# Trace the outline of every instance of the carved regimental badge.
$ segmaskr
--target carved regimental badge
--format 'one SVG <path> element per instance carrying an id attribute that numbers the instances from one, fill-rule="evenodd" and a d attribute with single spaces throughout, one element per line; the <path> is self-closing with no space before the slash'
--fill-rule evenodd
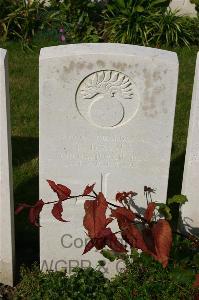
<path id="1" fill-rule="evenodd" d="M 91 74 L 84 79 L 80 84 L 77 90 L 76 97 L 76 105 L 78 110 L 82 117 L 83 117 L 92 124 L 99 127 L 106 128 L 113 128 L 124 125 L 132 119 L 135 115 L 138 109 L 139 105 L 139 98 L 136 86 L 129 76 L 117 71 L 109 70 L 102 70 Z"/>

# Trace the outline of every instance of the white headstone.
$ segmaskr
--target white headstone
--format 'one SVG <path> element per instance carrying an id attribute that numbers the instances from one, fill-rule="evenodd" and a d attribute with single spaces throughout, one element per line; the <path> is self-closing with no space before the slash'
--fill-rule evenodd
<path id="1" fill-rule="evenodd" d="M 10 115 L 8 81 L 8 77 L 7 70 L 8 70 L 6 54 L 6 50 L 0 48 L 0 282 L 9 285 L 13 286 L 13 275 L 14 253 L 14 222 L 13 211 L 12 168 L 11 144 L 10 129 Z"/>
<path id="2" fill-rule="evenodd" d="M 182 190 L 182 194 L 187 195 L 188 201 L 182 208 L 183 222 L 186 226 L 188 230 L 199 234 L 199 204 L 198 206 L 199 186 L 198 182 L 199 174 L 199 53 L 198 53 L 196 66 L 195 77 L 193 92 L 191 109 L 190 116 L 188 135 L 186 154 L 184 170 Z M 196 232 L 196 228 L 198 228 L 198 232 Z"/>
<path id="3" fill-rule="evenodd" d="M 45 179 L 51 179 L 58 183 L 64 184 L 71 188 L 74 194 L 80 194 L 86 185 L 96 182 L 95 192 L 102 190 L 109 200 L 114 200 L 116 192 L 133 190 L 138 192 L 138 205 L 144 204 L 143 187 L 147 185 L 158 189 L 155 198 L 164 202 L 166 198 L 175 107 L 178 76 L 178 61 L 176 53 L 155 49 L 129 45 L 115 44 L 80 44 L 45 48 L 41 50 L 40 61 L 40 197 L 47 201 L 56 199 L 54 194 L 47 184 Z M 63 217 L 71 223 L 62 223 L 53 219 L 51 213 L 52 205 L 45 206 L 41 215 L 40 243 L 41 269 L 50 268 L 54 269 L 67 268 L 69 272 L 72 266 L 88 266 L 90 262 L 94 265 L 103 257 L 93 250 L 82 257 L 86 236 L 82 225 L 84 213 L 83 205 L 84 201 L 80 198 L 77 202 L 73 199 L 65 202 Z"/>
<path id="4" fill-rule="evenodd" d="M 190 2 L 190 0 L 172 0 L 170 4 L 170 7 L 173 11 L 178 10 L 179 10 L 179 14 L 181 14 L 191 16 L 197 16 L 197 13 L 195 9 L 195 5 Z"/>

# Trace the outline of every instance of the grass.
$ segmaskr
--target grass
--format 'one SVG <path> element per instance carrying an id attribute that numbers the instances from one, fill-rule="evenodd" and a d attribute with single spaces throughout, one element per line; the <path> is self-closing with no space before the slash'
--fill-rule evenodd
<path id="1" fill-rule="evenodd" d="M 19 43 L 9 42 L 1 44 L 0 47 L 7 48 L 9 56 L 10 92 L 11 100 L 11 112 L 12 134 L 13 158 L 14 186 L 14 190 L 15 204 L 24 201 L 32 203 L 38 199 L 38 108 L 38 67 L 39 51 L 41 47 L 49 46 L 58 44 L 55 40 L 51 41 L 51 36 L 37 38 L 36 46 L 33 52 L 24 52 Z M 196 56 L 198 50 L 196 46 L 189 48 L 184 48 L 168 49 L 177 52 L 180 64 L 180 68 L 178 92 L 172 152 L 168 195 L 171 196 L 180 193 L 186 144 L 187 133 L 191 100 L 193 82 L 195 66 Z M 16 218 L 16 232 L 17 260 L 20 266 L 21 262 L 30 263 L 38 259 L 38 230 L 31 227 L 28 223 L 24 213 L 24 217 Z"/>

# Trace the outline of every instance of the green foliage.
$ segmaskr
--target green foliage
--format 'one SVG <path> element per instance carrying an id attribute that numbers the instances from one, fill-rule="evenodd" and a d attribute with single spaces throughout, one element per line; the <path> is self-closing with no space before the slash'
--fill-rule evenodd
<path id="1" fill-rule="evenodd" d="M 165 217 L 165 219 L 170 221 L 172 219 L 172 215 L 170 209 L 171 208 L 164 203 L 159 203 L 157 204 L 158 210 L 158 212 Z"/>
<path id="2" fill-rule="evenodd" d="M 5 40 L 6 39 L 18 39 L 25 45 L 29 43 L 37 31 L 43 30 L 50 26 L 51 23 L 55 17 L 57 13 L 52 13 L 45 8 L 44 3 L 37 0 L 32 2 L 32 4 L 26 4 L 25 1 L 20 0 L 18 1 L 11 1 L 12 5 L 8 6 L 8 11 L 3 12 L 7 14 L 0 20 L 0 25 L 1 39 Z"/>
<path id="3" fill-rule="evenodd" d="M 169 46 L 188 45 L 193 42 L 192 35 L 192 28 L 190 28 L 189 24 L 184 17 L 180 16 L 166 8 L 168 4 L 168 1 L 147 1 L 141 0 L 137 1 L 129 0 L 116 0 L 113 5 L 108 5 L 104 13 L 105 22 L 104 35 L 107 41 L 124 43 L 146 45 L 152 45 L 157 46 L 164 45 Z"/>
<path id="4" fill-rule="evenodd" d="M 156 44 L 158 45 L 175 46 L 184 45 L 188 46 L 189 44 L 193 42 L 193 36 L 192 29 L 186 21 L 186 18 L 178 15 L 177 16 L 176 12 L 173 12 L 169 9 L 164 12 L 161 16 L 160 20 L 159 21 L 158 31 L 156 34 Z"/>
<path id="5" fill-rule="evenodd" d="M 93 3 L 90 1 L 84 0 L 82 1 L 78 0 L 72 1 L 74 0 L 68 0 L 61 3 L 55 5 L 52 1 L 52 10 L 56 11 L 58 18 L 57 16 L 56 28 L 63 26 L 65 30 L 66 35 L 66 39 L 76 43 L 81 42 L 98 42 L 100 39 L 98 32 L 98 27 L 100 28 L 101 17 L 101 13 L 103 6 L 99 3 Z"/>
<path id="6" fill-rule="evenodd" d="M 131 43 L 136 44 L 148 45 L 153 39 L 158 27 L 158 23 L 161 16 L 160 10 L 152 9 L 149 1 L 134 1 L 130 0 L 126 1 L 122 0 L 116 0 L 113 5 L 108 5 L 106 10 L 104 12 L 105 26 L 103 32 L 104 37 L 107 41 L 112 42 L 126 43 L 131 44 Z"/>
<path id="7" fill-rule="evenodd" d="M 38 267 L 34 266 L 31 271 L 27 269 L 22 268 L 21 272 L 22 280 L 18 286 L 15 295 L 14 299 L 30 299 L 39 300 L 41 299 L 46 300 L 50 299 L 57 300 L 74 299 L 78 300 L 95 299 L 108 299 L 109 296 L 111 296 L 107 290 L 109 284 L 109 280 L 105 278 L 102 273 L 91 268 L 88 268 L 84 270 L 79 268 L 74 269 L 74 274 L 69 277 L 66 273 L 62 272 L 50 272 L 44 273 L 40 272 Z"/>
<path id="8" fill-rule="evenodd" d="M 97 42 L 104 41 L 155 46 L 159 47 L 163 45 L 169 46 L 173 46 L 195 44 L 199 44 L 199 19 L 179 16 L 167 9 L 170 0 L 111 0 L 107 1 L 73 0 L 66 0 L 62 2 L 54 0 L 50 0 L 51 4 L 48 8 L 42 2 L 38 0 L 30 1 L 28 5 L 24 0 L 0 0 L 0 39 L 19 39 L 24 45 L 32 43 L 32 38 L 36 32 L 40 32 L 47 33 L 51 32 L 58 37 L 58 32 L 60 28 L 64 29 L 62 42 L 72 43 L 87 42 Z"/>
<path id="9" fill-rule="evenodd" d="M 174 197 L 168 199 L 167 204 L 168 202 L 168 205 L 174 204 L 178 204 L 182 205 L 186 203 L 188 201 L 186 196 L 184 195 L 177 195 L 173 196 Z"/>
<path id="10" fill-rule="evenodd" d="M 84 269 L 76 268 L 70 278 L 65 272 L 53 272 L 41 273 L 38 267 L 34 266 L 31 271 L 27 269 L 22 268 L 21 273 L 22 279 L 16 289 L 14 300 L 24 299 L 39 300 L 55 299 L 66 300 L 64 299 L 86 300 L 90 299 L 95 300 L 117 300 L 126 299 L 149 300 L 153 299 L 166 300 L 170 299 L 173 300 L 179 299 L 190 300 L 197 293 L 197 289 L 192 288 L 192 285 L 195 280 L 195 273 L 198 272 L 198 268 L 194 263 L 194 256 L 190 251 L 188 255 L 187 249 L 190 249 L 190 245 L 179 237 L 176 240 L 175 248 L 172 253 L 173 257 L 167 269 L 162 268 L 161 264 L 155 261 L 149 256 L 143 253 L 139 254 L 136 250 L 132 250 L 131 255 L 124 258 L 126 266 L 126 270 L 111 280 L 106 279 L 101 272 L 90 268 Z"/>

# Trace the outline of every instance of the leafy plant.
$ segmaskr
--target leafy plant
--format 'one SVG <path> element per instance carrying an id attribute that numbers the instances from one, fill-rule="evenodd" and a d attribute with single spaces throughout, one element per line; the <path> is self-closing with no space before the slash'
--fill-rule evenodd
<path id="1" fill-rule="evenodd" d="M 135 207 L 135 197 L 137 193 L 132 191 L 126 192 L 118 192 L 115 197 L 116 202 L 120 205 L 108 202 L 101 192 L 97 194 L 94 190 L 95 184 L 87 185 L 81 195 L 72 195 L 71 189 L 64 185 L 58 184 L 51 180 L 47 181 L 52 190 L 57 194 L 58 200 L 51 202 L 44 202 L 40 200 L 33 205 L 23 203 L 18 206 L 16 210 L 16 214 L 27 208 L 29 209 L 29 221 L 34 225 L 39 226 L 39 215 L 45 205 L 53 204 L 52 216 L 61 222 L 68 222 L 68 220 L 63 219 L 62 215 L 63 211 L 63 201 L 70 199 L 76 199 L 79 197 L 86 197 L 91 199 L 84 202 L 85 215 L 83 221 L 84 228 L 87 230 L 87 234 L 90 240 L 85 247 L 83 255 L 95 247 L 98 250 L 102 250 L 101 254 L 112 261 L 118 258 L 123 258 L 126 264 L 127 268 L 126 274 L 131 266 L 131 256 L 133 259 L 133 267 L 136 261 L 145 271 L 146 265 L 141 263 L 142 260 L 151 263 L 152 258 L 156 260 L 164 268 L 172 266 L 172 270 L 165 271 L 170 281 L 174 280 L 183 284 L 189 284 L 189 288 L 195 287 L 199 287 L 199 260 L 198 251 L 193 250 L 199 248 L 199 239 L 191 234 L 185 235 L 179 232 L 172 232 L 170 224 L 166 219 L 171 219 L 171 213 L 169 207 L 165 204 L 152 202 L 152 195 L 156 191 L 149 187 L 145 186 L 144 191 L 147 203 L 147 207 L 143 215 L 139 214 L 132 209 Z M 172 205 L 176 204 L 180 205 L 184 204 L 187 200 L 186 196 L 180 195 L 169 199 L 167 204 Z M 108 225 L 116 218 L 120 231 L 115 233 Z M 122 238 L 130 247 L 131 251 L 130 256 L 126 255 L 127 251 L 126 246 L 120 242 L 117 236 L 119 233 Z M 172 246 L 174 236 L 174 244 L 179 243 L 179 238 L 182 240 L 180 248 Z M 107 210 L 108 206 L 111 211 L 111 215 L 107 217 Z M 190 252 L 187 256 L 186 248 L 188 244 Z M 142 250 L 142 255 L 138 254 L 137 250 Z M 129 291 L 121 289 L 129 296 Z M 161 215 L 166 216 L 163 219 Z M 170 295 L 170 289 L 167 295 Z M 187 290 L 183 296 L 186 296 Z"/>
<path id="2" fill-rule="evenodd" d="M 145 185 L 144 190 L 147 202 L 147 208 L 143 216 L 133 210 L 134 204 L 134 197 L 138 194 L 132 191 L 128 192 L 118 192 L 116 195 L 116 200 L 120 205 L 113 204 L 107 201 L 101 192 L 97 194 L 93 189 L 95 185 L 87 185 L 82 194 L 77 196 L 71 194 L 71 190 L 67 187 L 61 184 L 57 184 L 51 180 L 46 180 L 52 189 L 57 195 L 59 200 L 52 202 L 43 202 L 43 200 L 38 200 L 34 206 L 25 203 L 20 204 L 16 210 L 16 214 L 20 213 L 24 208 L 29 208 L 29 219 L 30 223 L 39 226 L 38 218 L 44 205 L 53 204 L 52 213 L 53 217 L 62 222 L 68 222 L 68 220 L 63 219 L 62 215 L 63 211 L 62 203 L 67 200 L 79 197 L 90 197 L 92 200 L 86 200 L 84 205 L 85 213 L 83 224 L 90 239 L 84 250 L 84 254 L 91 250 L 94 246 L 98 250 L 102 250 L 107 246 L 113 251 L 117 253 L 126 253 L 127 251 L 123 244 L 120 243 L 116 235 L 108 225 L 116 218 L 122 239 L 132 248 L 139 249 L 152 256 L 165 267 L 168 265 L 170 251 L 172 244 L 172 231 L 169 222 L 165 219 L 161 218 L 161 214 L 168 216 L 170 212 L 166 204 L 158 204 L 152 201 L 151 194 L 156 191 Z M 169 204 L 178 203 L 183 203 L 187 199 L 183 196 L 177 196 L 169 200 Z M 111 210 L 111 214 L 108 218 L 106 214 L 108 206 Z"/>
<path id="3" fill-rule="evenodd" d="M 150 1 L 137 1 L 127 0 L 129 1 L 121 0 L 116 0 L 113 5 L 109 4 L 104 12 L 105 25 L 103 31 L 103 35 L 106 40 L 112 42 L 116 42 L 132 44 L 136 44 L 149 45 L 153 39 L 154 34 L 157 32 L 159 19 L 161 16 L 160 10 L 154 8 Z"/>
<path id="4" fill-rule="evenodd" d="M 22 267 L 21 270 L 21 275 L 22 279 L 20 283 L 17 287 L 14 297 L 15 300 L 24 299 L 36 299 L 34 300 L 47 299 L 59 300 L 70 299 L 82 300 L 91 299 L 108 299 L 109 294 L 111 298 L 111 295 L 110 291 L 107 291 L 109 280 L 105 278 L 101 272 L 90 268 L 84 270 L 79 268 L 74 269 L 74 274 L 69 277 L 67 275 L 65 272 L 47 272 L 46 274 L 39 271 L 39 267 L 37 265 L 33 265 L 32 270 Z"/>
<path id="5" fill-rule="evenodd" d="M 176 12 L 172 12 L 169 8 L 162 15 L 159 21 L 159 29 L 155 36 L 156 40 L 156 44 L 158 45 L 175 46 L 184 45 L 188 46 L 191 42 L 192 43 L 193 39 L 192 34 L 193 36 L 192 30 L 188 23 L 186 22 L 186 18 L 176 14 Z"/>
<path id="6" fill-rule="evenodd" d="M 52 22 L 56 16 L 56 13 L 50 13 L 44 5 L 44 1 L 35 0 L 31 3 L 25 1 L 20 0 L 15 2 L 13 1 L 11 6 L 12 10 L 3 18 L 0 21 L 0 25 L 1 39 L 4 40 L 8 38 L 14 39 L 18 39 L 25 45 L 29 44 L 32 38 L 38 30 L 43 30 L 49 26 Z"/>
<path id="7" fill-rule="evenodd" d="M 176 14 L 176 12 L 172 12 L 170 9 L 166 9 L 170 1 L 151 1 L 139 0 L 135 1 L 131 0 L 118 0 L 112 5 L 108 5 L 104 13 L 105 25 L 103 32 L 105 39 L 112 42 L 147 45 L 153 45 L 157 46 L 164 45 L 169 46 L 188 45 L 193 42 L 192 37 L 192 31 L 189 23 L 185 21 L 185 18 Z"/>
<path id="8" fill-rule="evenodd" d="M 88 300 L 86 299 L 99 300 L 143 299 L 172 300 L 181 299 L 186 300 L 197 299 L 198 293 L 198 289 L 192 286 L 196 283 L 194 272 L 196 271 L 188 265 L 182 264 L 179 260 L 169 264 L 165 270 L 160 264 L 144 253 L 138 253 L 133 249 L 130 255 L 125 257 L 126 270 L 115 277 L 111 281 L 105 278 L 101 272 L 91 268 L 82 269 L 78 268 L 74 269 L 74 273 L 70 277 L 64 272 L 54 272 L 50 271 L 43 274 L 35 264 L 31 270 L 21 267 L 21 280 L 15 290 L 14 297 L 15 300 L 24 299 L 33 299 L 37 300 L 44 299 L 63 300 L 67 299 L 76 300 Z M 182 241 L 178 240 L 175 244 L 176 253 L 179 248 L 187 254 L 188 244 L 185 246 L 184 240 Z"/>

